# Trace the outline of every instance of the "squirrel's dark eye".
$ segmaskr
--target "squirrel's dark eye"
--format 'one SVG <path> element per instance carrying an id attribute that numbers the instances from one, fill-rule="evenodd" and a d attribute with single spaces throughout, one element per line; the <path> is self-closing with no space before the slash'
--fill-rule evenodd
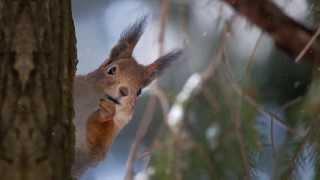
<path id="1" fill-rule="evenodd" d="M 117 69 L 116 66 L 113 66 L 108 69 L 107 70 L 107 74 L 111 75 L 115 75 Z"/>
<path id="2" fill-rule="evenodd" d="M 141 94 L 141 90 L 140 88 L 137 92 L 137 96 L 139 96 Z"/>

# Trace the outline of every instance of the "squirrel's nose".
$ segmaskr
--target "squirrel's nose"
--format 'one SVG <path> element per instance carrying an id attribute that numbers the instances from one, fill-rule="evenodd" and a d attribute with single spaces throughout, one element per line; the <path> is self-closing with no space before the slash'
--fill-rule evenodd
<path id="1" fill-rule="evenodd" d="M 128 96 L 129 92 L 129 91 L 127 87 L 123 87 L 123 86 L 119 88 L 119 92 L 121 97 L 123 97 Z"/>

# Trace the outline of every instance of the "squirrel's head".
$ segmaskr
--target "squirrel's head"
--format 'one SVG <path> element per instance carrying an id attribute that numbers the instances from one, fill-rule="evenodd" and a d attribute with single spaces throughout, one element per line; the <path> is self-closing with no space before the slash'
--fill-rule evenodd
<path id="1" fill-rule="evenodd" d="M 140 94 L 142 89 L 152 82 L 156 77 L 160 75 L 163 71 L 167 67 L 182 54 L 182 50 L 175 50 L 155 60 L 152 64 L 145 66 L 138 63 L 133 56 L 133 51 L 139 40 L 143 32 L 145 24 L 146 18 L 143 18 L 123 32 L 119 41 L 112 49 L 109 57 L 94 73 L 95 78 L 99 86 L 103 88 L 106 98 L 114 103 L 117 111 L 116 115 L 123 116 L 121 119 L 131 118 L 137 98 Z M 122 121 L 129 121 L 127 120 L 120 120 Z"/>

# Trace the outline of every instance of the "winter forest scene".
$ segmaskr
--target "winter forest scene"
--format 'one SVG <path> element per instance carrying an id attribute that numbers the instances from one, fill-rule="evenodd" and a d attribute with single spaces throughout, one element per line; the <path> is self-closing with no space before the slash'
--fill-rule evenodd
<path id="1" fill-rule="evenodd" d="M 202 180 L 320 180 L 320 0 L 0 0 L 0 180 Z"/>

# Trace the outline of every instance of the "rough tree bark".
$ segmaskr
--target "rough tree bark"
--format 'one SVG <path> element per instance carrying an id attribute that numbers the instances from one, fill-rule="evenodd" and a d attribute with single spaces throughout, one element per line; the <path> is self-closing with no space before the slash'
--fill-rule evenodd
<path id="1" fill-rule="evenodd" d="M 55 180 L 71 179 L 70 173 L 73 159 L 74 131 L 72 120 L 73 116 L 72 86 L 75 69 L 75 39 L 70 0 L 0 0 L 0 175 L 2 180 L 44 180 L 48 179 Z"/>

